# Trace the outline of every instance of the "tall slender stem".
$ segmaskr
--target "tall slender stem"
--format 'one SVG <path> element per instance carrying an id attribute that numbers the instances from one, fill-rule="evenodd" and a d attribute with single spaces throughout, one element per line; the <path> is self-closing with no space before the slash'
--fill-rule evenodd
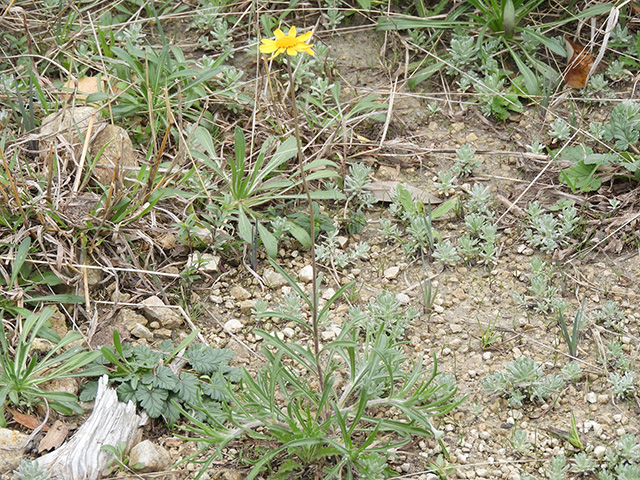
<path id="1" fill-rule="evenodd" d="M 304 168 L 304 158 L 302 147 L 298 117 L 298 112 L 295 94 L 295 88 L 294 77 L 291 65 L 291 58 L 287 56 L 287 67 L 290 84 L 289 89 L 292 108 L 292 114 L 294 121 L 295 136 L 297 144 L 298 158 L 303 187 L 306 195 L 310 211 L 309 215 L 310 219 L 310 234 L 311 240 L 310 247 L 310 251 L 312 271 L 312 307 L 311 311 L 314 347 L 314 353 L 316 360 L 316 366 L 319 379 L 319 389 L 323 389 L 323 373 L 320 361 L 320 348 L 319 343 L 318 320 L 317 314 L 318 310 L 317 279 L 317 267 L 315 251 L 315 218 L 313 204 Z"/>

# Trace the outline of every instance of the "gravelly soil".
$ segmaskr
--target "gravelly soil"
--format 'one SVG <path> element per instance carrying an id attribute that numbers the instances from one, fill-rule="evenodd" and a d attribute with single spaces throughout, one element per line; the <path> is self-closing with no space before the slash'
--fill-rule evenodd
<path id="1" fill-rule="evenodd" d="M 481 386 L 481 379 L 522 355 L 541 363 L 546 373 L 557 373 L 569 360 L 555 316 L 537 313 L 514 300 L 514 293 L 527 294 L 531 257 L 536 254 L 552 264 L 555 258 L 528 247 L 522 235 L 522 222 L 511 211 L 500 221 L 500 254 L 496 264 L 442 268 L 438 263 L 428 265 L 428 274 L 421 262 L 405 256 L 399 246 L 381 237 L 378 220 L 389 216 L 385 204 L 380 204 L 368 213 L 369 224 L 361 234 L 351 237 L 345 249 L 362 238 L 372 247 L 368 258 L 337 274 L 342 280 L 355 280 L 362 305 L 384 290 L 405 294 L 404 301 L 422 308 L 421 292 L 416 284 L 430 274 L 439 289 L 432 314 L 419 316 L 406 334 L 408 353 L 428 358 L 436 352 L 440 370 L 456 376 L 460 394 L 469 398 L 442 422 L 451 458 L 450 478 L 518 478 L 523 471 L 542 478 L 551 458 L 560 454 L 571 456 L 575 449 L 552 433 L 556 429 L 569 431 L 573 413 L 587 452 L 612 443 L 624 433 L 639 433 L 639 405 L 636 399 L 616 401 L 599 358 L 599 351 L 611 338 L 620 340 L 637 370 L 639 333 L 637 302 L 640 267 L 637 251 L 623 250 L 620 254 L 603 253 L 600 247 L 581 255 L 569 250 L 555 266 L 558 295 L 570 304 L 569 312 L 575 312 L 583 300 L 585 312 L 593 313 L 609 299 L 618 303 L 626 319 L 622 332 L 614 332 L 592 322 L 582 330 L 577 357 L 585 375 L 545 403 L 526 404 L 521 408 L 511 408 L 506 400 L 489 393 Z M 506 124 L 488 122 L 472 108 L 442 104 L 441 113 L 429 117 L 424 104 L 435 96 L 410 94 L 400 86 L 394 100 L 394 117 L 389 130 L 388 152 L 398 154 L 369 158 L 377 180 L 397 179 L 433 192 L 433 175 L 452 166 L 455 149 L 466 142 L 479 152 L 502 152 L 481 154 L 482 164 L 466 182 L 469 186 L 476 182 L 491 185 L 494 194 L 513 201 L 546 163 L 519 154 L 534 138 L 544 142 L 544 120 L 532 110 Z M 245 285 L 254 298 L 277 299 L 287 287 L 261 290 L 256 280 L 242 271 L 233 271 L 216 285 L 210 309 L 218 320 L 204 329 L 212 344 L 235 349 L 239 363 L 260 363 L 244 346 L 259 348 L 251 331 L 256 319 L 231 307 L 235 303 L 227 288 L 238 283 Z M 391 88 L 380 65 L 382 39 L 368 32 L 328 39 L 343 81 L 355 91 L 369 88 L 383 92 Z M 431 439 L 418 439 L 400 452 L 394 468 L 406 478 L 419 479 L 434 478 L 427 465 L 439 451 Z M 563 197 L 553 173 L 541 178 L 519 205 L 535 198 L 548 205 Z M 304 253 L 287 251 L 280 261 L 294 276 L 309 262 Z M 510 443 L 515 429 L 527 431 L 532 447 L 529 454 L 518 453 Z M 444 238 L 459 236 L 464 222 L 452 218 L 435 223 Z M 226 334 L 220 326 L 230 318 L 239 318 L 246 327 L 236 337 Z M 483 349 L 482 335 L 493 328 L 494 341 Z M 385 278 L 384 271 L 393 265 L 401 268 L 396 278 Z M 286 324 L 269 323 L 260 327 L 280 332 Z M 339 322 L 347 307 L 338 304 L 333 319 Z M 370 54 L 350 55 L 355 42 Z M 508 203 L 496 200 L 494 207 L 499 217 Z M 329 273 L 326 277 L 327 288 L 339 288 Z M 464 197 L 464 186 L 455 193 Z"/>

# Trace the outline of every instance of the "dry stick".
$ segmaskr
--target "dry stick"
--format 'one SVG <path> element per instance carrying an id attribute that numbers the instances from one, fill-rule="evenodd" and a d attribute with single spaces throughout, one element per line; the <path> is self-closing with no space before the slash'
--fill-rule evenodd
<path id="1" fill-rule="evenodd" d="M 512 204 L 498 219 L 497 222 L 498 223 L 513 209 L 530 189 L 541 177 L 546 171 L 553 163 L 553 159 L 550 159 L 548 163 L 544 166 L 537 176 L 536 176 L 516 199 Z M 567 147 L 576 136 L 578 132 L 576 131 L 573 135 L 561 148 L 557 153 L 556 157 Z"/>
<path id="2" fill-rule="evenodd" d="M 82 151 L 81 156 L 79 163 L 75 180 L 73 186 L 72 190 L 75 194 L 78 190 L 81 182 L 82 176 L 82 172 L 90 142 L 90 138 L 92 134 L 93 126 L 95 118 L 95 112 L 90 115 L 89 121 L 86 132 Z"/>
<path id="3" fill-rule="evenodd" d="M 2 148 L 0 148 L 0 156 L 2 160 L 6 173 L 8 179 L 15 199 L 18 207 L 21 213 L 23 220 L 26 220 L 25 213 L 22 206 L 17 188 L 10 169 L 8 165 Z"/>
<path id="4" fill-rule="evenodd" d="M 298 112 L 295 95 L 294 80 L 291 65 L 290 57 L 287 57 L 287 66 L 290 85 L 290 93 L 294 122 L 295 132 L 300 170 L 303 186 L 309 206 L 310 212 L 310 234 L 311 238 L 310 247 L 310 251 L 312 271 L 312 323 L 314 346 L 314 352 L 319 380 L 319 387 L 321 390 L 324 383 L 323 378 L 323 374 L 319 359 L 319 351 L 320 353 L 317 311 L 318 306 L 317 285 L 317 266 L 315 252 L 315 220 L 313 204 L 304 168 L 304 162 L 298 117 Z"/>

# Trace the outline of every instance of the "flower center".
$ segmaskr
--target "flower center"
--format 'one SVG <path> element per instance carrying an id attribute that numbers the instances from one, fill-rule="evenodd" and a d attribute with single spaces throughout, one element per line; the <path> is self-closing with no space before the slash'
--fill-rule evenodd
<path id="1" fill-rule="evenodd" d="M 299 42 L 296 38 L 292 38 L 288 36 L 284 36 L 286 37 L 281 38 L 277 43 L 279 47 L 286 48 L 292 47 L 298 44 Z"/>

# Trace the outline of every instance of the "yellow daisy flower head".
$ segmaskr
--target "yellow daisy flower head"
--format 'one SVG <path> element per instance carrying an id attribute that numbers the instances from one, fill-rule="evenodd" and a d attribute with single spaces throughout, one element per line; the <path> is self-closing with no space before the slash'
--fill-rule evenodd
<path id="1" fill-rule="evenodd" d="M 273 32 L 276 39 L 262 39 L 259 49 L 262 53 L 272 53 L 270 59 L 274 58 L 283 53 L 294 56 L 300 53 L 306 53 L 310 55 L 315 55 L 311 45 L 305 43 L 312 36 L 312 30 L 297 37 L 296 36 L 296 29 L 293 25 L 286 36 L 282 30 L 278 28 Z"/>

